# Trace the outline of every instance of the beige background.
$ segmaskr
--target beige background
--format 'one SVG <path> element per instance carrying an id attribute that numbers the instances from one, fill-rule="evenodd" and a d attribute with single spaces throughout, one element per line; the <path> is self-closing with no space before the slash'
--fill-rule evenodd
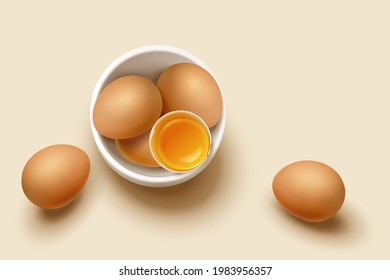
<path id="1" fill-rule="evenodd" d="M 390 5 L 388 1 L 192 1 L 109 1 L 105 4 L 83 1 L 56 3 L 49 1 L 1 1 L 0 7 L 1 149 L 0 219 L 1 223 L 0 259 L 313 259 L 390 259 L 389 225 L 390 119 Z M 117 176 L 104 162 L 93 141 L 89 121 L 89 104 L 93 88 L 101 73 L 112 60 L 131 49 L 150 44 L 168 44 L 190 51 L 207 63 L 216 75 L 224 91 L 228 111 L 226 131 L 221 148 L 212 164 L 195 179 L 176 188 L 156 190 L 134 185 Z M 308 224 L 291 217 L 280 209 L 272 194 L 271 183 L 276 172 L 287 164 L 301 159 L 313 159 L 327 163 L 337 170 L 345 181 L 347 196 L 344 206 L 336 219 L 320 224 Z M 43 211 L 32 205 L 23 194 L 20 183 L 21 172 L 29 157 L 42 148 L 57 143 L 69 143 L 83 148 L 90 156 L 92 168 L 87 186 L 78 200 L 65 209 L 57 211 Z"/>

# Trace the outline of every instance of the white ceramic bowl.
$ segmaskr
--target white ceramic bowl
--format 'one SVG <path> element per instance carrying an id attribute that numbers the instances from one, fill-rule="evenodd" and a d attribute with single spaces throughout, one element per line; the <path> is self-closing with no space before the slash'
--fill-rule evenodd
<path id="1" fill-rule="evenodd" d="M 218 82 L 210 69 L 200 59 L 188 52 L 174 47 L 159 45 L 152 45 L 139 48 L 129 51 L 112 62 L 105 70 L 97 82 L 94 89 L 90 106 L 90 120 L 93 136 L 97 146 L 104 159 L 113 170 L 126 179 L 137 184 L 152 187 L 164 187 L 171 186 L 182 183 L 192 178 L 204 170 L 214 157 L 220 145 L 223 135 L 226 119 L 226 108 L 221 86 L 218 84 L 221 89 L 223 105 L 221 119 L 211 130 L 212 143 L 209 156 L 203 164 L 197 168 L 187 173 L 174 173 L 162 168 L 151 168 L 139 166 L 130 162 L 122 157 L 115 144 L 114 140 L 105 137 L 99 134 L 95 128 L 93 122 L 93 110 L 98 97 L 104 87 L 114 80 L 122 76 L 129 75 L 138 75 L 143 76 L 156 83 L 158 78 L 162 72 L 170 66 L 177 63 L 186 62 L 197 64 L 208 71 L 214 78 Z"/>

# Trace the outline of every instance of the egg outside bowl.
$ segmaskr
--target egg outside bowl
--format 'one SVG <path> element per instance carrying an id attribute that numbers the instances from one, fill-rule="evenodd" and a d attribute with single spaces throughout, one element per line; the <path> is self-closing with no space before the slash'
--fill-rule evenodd
<path id="1" fill-rule="evenodd" d="M 206 64 L 192 54 L 181 49 L 169 46 L 157 45 L 152 45 L 139 48 L 129 51 L 112 62 L 105 70 L 98 80 L 93 92 L 90 107 L 90 122 L 93 135 L 96 144 L 102 156 L 109 166 L 117 173 L 124 178 L 134 183 L 145 186 L 152 187 L 167 187 L 179 184 L 187 181 L 199 174 L 208 166 L 215 156 L 220 145 L 223 136 L 226 120 L 226 107 L 222 89 L 216 78 Z M 217 83 L 220 89 L 222 97 L 222 114 L 218 123 L 210 129 L 211 137 L 212 138 L 210 152 L 207 158 L 200 166 L 195 169 L 185 173 L 174 173 L 162 168 L 154 168 L 144 167 L 131 163 L 122 156 L 117 148 L 113 139 L 106 138 L 98 133 L 93 124 L 93 110 L 97 99 L 104 87 L 114 80 L 122 76 L 129 75 L 139 75 L 147 78 L 156 83 L 161 73 L 171 65 L 184 62 L 191 63 L 198 65 L 208 71 Z"/>

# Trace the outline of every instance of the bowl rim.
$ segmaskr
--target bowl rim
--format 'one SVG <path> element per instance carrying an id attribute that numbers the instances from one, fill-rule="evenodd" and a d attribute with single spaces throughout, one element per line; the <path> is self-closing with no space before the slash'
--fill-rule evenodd
<path id="1" fill-rule="evenodd" d="M 207 167 L 214 157 L 222 141 L 226 123 L 226 103 L 222 88 L 215 76 L 206 64 L 192 53 L 176 47 L 165 45 L 148 45 L 133 49 L 121 55 L 111 62 L 102 73 L 97 81 L 92 94 L 90 105 L 90 124 L 94 140 L 103 158 L 112 169 L 121 176 L 132 182 L 143 186 L 152 187 L 167 187 L 179 184 L 189 180 L 197 175 Z M 218 133 L 212 138 L 212 142 L 208 158 L 199 166 L 193 170 L 183 173 L 172 173 L 170 176 L 158 177 L 149 176 L 138 173 L 125 167 L 118 162 L 113 157 L 105 147 L 102 140 L 102 137 L 97 131 L 93 123 L 93 111 L 97 98 L 103 89 L 103 85 L 107 79 L 121 64 L 134 57 L 144 54 L 155 52 L 165 52 L 179 55 L 189 60 L 207 70 L 216 82 L 220 90 L 222 99 L 222 113 L 219 121 L 220 127 Z"/>

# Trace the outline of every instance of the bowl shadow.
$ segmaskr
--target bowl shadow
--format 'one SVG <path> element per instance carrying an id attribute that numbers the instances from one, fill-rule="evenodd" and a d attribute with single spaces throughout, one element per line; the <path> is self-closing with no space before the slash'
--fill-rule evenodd
<path id="1" fill-rule="evenodd" d="M 186 182 L 174 186 L 157 188 L 141 186 L 126 180 L 111 170 L 110 171 L 111 178 L 120 194 L 148 205 L 148 207 L 157 208 L 164 211 L 174 211 L 186 209 L 200 205 L 217 192 L 220 187 L 220 180 L 223 175 L 224 164 L 222 156 L 224 152 L 224 146 L 222 143 L 218 152 L 209 165 L 198 175 Z"/>

